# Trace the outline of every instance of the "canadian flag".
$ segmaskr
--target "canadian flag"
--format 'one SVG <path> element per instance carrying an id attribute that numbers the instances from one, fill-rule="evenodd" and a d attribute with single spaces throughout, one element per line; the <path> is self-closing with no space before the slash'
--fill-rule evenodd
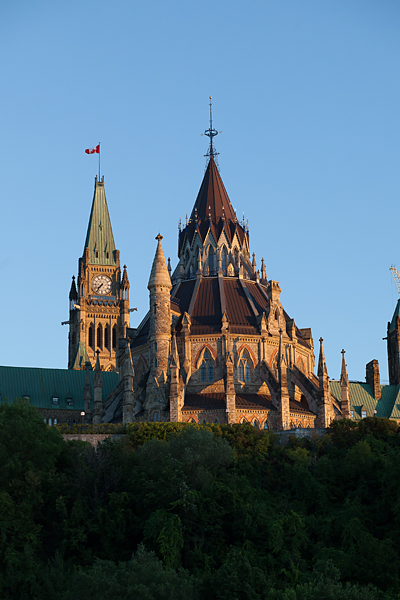
<path id="1" fill-rule="evenodd" d="M 100 153 L 100 145 L 99 143 L 96 147 L 88 149 L 85 149 L 85 153 L 89 154 Z"/>

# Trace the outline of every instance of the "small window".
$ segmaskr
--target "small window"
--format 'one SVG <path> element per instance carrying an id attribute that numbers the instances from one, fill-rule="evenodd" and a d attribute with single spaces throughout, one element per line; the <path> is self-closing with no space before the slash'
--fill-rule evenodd
<path id="1" fill-rule="evenodd" d="M 53 419 L 49 418 L 48 423 L 48 424 L 51 428 L 52 424 L 52 420 Z"/>
<path id="2" fill-rule="evenodd" d="M 108 260 L 109 256 L 109 252 L 106 252 L 106 257 Z"/>
<path id="3" fill-rule="evenodd" d="M 23 395 L 23 399 L 26 400 L 30 401 L 28 400 L 30 400 L 30 396 L 28 395 Z"/>
<path id="4" fill-rule="evenodd" d="M 268 430 L 268 423 L 266 420 L 264 424 L 264 429 L 267 430 Z"/>
<path id="5" fill-rule="evenodd" d="M 351 418 L 354 418 L 354 410 L 351 410 L 350 413 Z"/>
<path id="6" fill-rule="evenodd" d="M 95 252 L 95 257 L 98 258 L 98 251 Z"/>
<path id="7" fill-rule="evenodd" d="M 67 405 L 70 407 L 74 406 L 73 405 L 73 399 L 71 398 L 67 398 Z"/>
<path id="8" fill-rule="evenodd" d="M 59 398 L 57 397 L 53 397 L 52 400 L 53 405 L 58 405 Z"/>
<path id="9" fill-rule="evenodd" d="M 57 423 L 57 418 L 55 418 L 54 421 L 54 425 L 58 424 Z"/>
<path id="10" fill-rule="evenodd" d="M 367 412 L 364 410 L 362 410 L 362 418 L 366 418 L 367 416 Z"/>

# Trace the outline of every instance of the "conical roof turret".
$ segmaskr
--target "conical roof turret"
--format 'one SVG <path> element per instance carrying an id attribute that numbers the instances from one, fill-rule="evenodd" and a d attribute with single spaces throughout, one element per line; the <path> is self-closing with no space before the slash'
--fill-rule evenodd
<path id="1" fill-rule="evenodd" d="M 83 254 L 86 264 L 95 264 L 115 266 L 117 265 L 116 249 L 113 234 L 106 198 L 104 184 L 104 178 L 99 182 L 96 176 L 94 194 L 89 221 L 84 250 Z M 87 260 L 87 255 L 87 248 L 90 252 Z"/>
<path id="2" fill-rule="evenodd" d="M 149 279 L 148 285 L 148 289 L 154 286 L 166 286 L 171 288 L 171 281 L 165 257 L 162 248 L 161 241 L 163 238 L 160 233 L 155 238 L 158 242 L 156 251 Z"/>
<path id="3" fill-rule="evenodd" d="M 186 226 L 181 232 L 179 238 L 179 256 L 186 237 L 191 245 L 195 232 L 198 232 L 203 241 L 210 227 L 216 240 L 218 239 L 223 229 L 224 229 L 229 240 L 232 240 L 236 231 L 241 244 L 248 235 L 244 228 L 238 223 L 235 212 L 233 208 L 213 156 L 211 156 L 206 169 L 189 221 Z"/>
<path id="4" fill-rule="evenodd" d="M 318 377 L 327 377 L 328 375 L 327 369 L 324 352 L 323 345 L 323 340 L 322 336 L 319 340 L 320 344 L 320 348 L 318 366 L 318 372 L 317 370 Z"/>
<path id="5" fill-rule="evenodd" d="M 347 371 L 347 367 L 345 361 L 345 356 L 344 358 L 345 351 L 343 348 L 341 352 L 342 354 L 342 361 L 341 374 L 340 381 L 341 385 L 347 386 L 349 385 L 349 381 Z"/>
<path id="6" fill-rule="evenodd" d="M 73 301 L 74 299 L 75 301 L 78 299 L 78 295 L 75 280 L 75 276 L 73 276 L 69 295 L 69 300 Z"/>

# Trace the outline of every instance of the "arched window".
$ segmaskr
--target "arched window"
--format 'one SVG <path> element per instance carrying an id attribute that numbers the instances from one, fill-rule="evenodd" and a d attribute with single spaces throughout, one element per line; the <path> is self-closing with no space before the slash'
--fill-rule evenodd
<path id="1" fill-rule="evenodd" d="M 210 381 L 214 381 L 214 367 L 212 359 L 210 354 L 208 350 L 205 350 L 202 363 L 200 369 L 201 381 L 203 382 Z"/>
<path id="2" fill-rule="evenodd" d="M 48 420 L 48 424 L 51 428 L 52 424 L 52 420 L 50 417 Z"/>
<path id="3" fill-rule="evenodd" d="M 264 429 L 267 430 L 269 429 L 267 419 L 264 423 Z"/>
<path id="4" fill-rule="evenodd" d="M 106 349 L 110 349 L 110 330 L 109 325 L 107 325 L 105 326 L 104 335 L 104 344 Z"/>
<path id="5" fill-rule="evenodd" d="M 89 327 L 88 338 L 88 344 L 93 350 L 94 348 L 94 326 L 92 322 Z"/>
<path id="6" fill-rule="evenodd" d="M 253 427 L 255 427 L 259 429 L 259 422 L 256 418 L 253 423 Z"/>
<path id="7" fill-rule="evenodd" d="M 247 354 L 246 350 L 242 355 L 239 361 L 238 370 L 238 377 L 239 381 L 246 382 L 251 382 L 251 373 L 250 360 Z"/>
<path id="8" fill-rule="evenodd" d="M 101 349 L 102 349 L 103 345 L 103 333 L 102 326 L 100 323 L 97 328 L 97 347 Z"/>
<path id="9" fill-rule="evenodd" d="M 210 245 L 209 247 L 208 256 L 208 263 L 209 273 L 211 276 L 214 272 L 214 250 L 213 246 Z"/>
<path id="10" fill-rule="evenodd" d="M 274 317 L 277 322 L 279 319 L 279 312 L 278 308 L 276 308 Z"/>
<path id="11" fill-rule="evenodd" d="M 117 328 L 115 324 L 112 330 L 112 345 L 113 349 L 116 349 L 117 343 Z"/>
<path id="12" fill-rule="evenodd" d="M 225 246 L 224 246 L 222 250 L 222 269 L 224 274 L 226 275 L 228 263 L 227 260 L 227 250 Z"/>

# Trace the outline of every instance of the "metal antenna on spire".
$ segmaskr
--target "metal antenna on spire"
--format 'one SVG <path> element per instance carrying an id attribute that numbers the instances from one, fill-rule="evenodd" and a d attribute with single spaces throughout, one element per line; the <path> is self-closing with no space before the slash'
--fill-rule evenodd
<path id="1" fill-rule="evenodd" d="M 210 100 L 209 107 L 210 105 L 209 114 L 209 128 L 203 133 L 210 139 L 208 151 L 204 156 L 210 159 L 211 157 L 215 158 L 219 154 L 216 150 L 213 143 L 213 139 L 219 132 L 213 128 L 212 115 L 212 98 L 210 95 L 209 100 Z"/>

